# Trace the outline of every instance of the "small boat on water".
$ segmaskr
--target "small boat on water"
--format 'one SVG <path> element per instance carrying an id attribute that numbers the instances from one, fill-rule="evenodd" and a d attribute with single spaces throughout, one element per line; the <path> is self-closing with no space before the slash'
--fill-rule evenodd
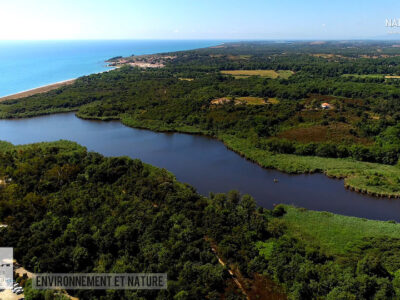
<path id="1" fill-rule="evenodd" d="M 272 180 L 276 183 L 280 182 L 277 180 L 279 179 L 274 178 L 276 179 Z"/>

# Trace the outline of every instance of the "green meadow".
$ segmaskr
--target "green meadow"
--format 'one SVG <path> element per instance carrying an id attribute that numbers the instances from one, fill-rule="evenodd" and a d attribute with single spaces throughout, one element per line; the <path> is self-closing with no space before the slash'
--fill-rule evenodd
<path id="1" fill-rule="evenodd" d="M 352 217 L 325 212 L 313 211 L 285 205 L 285 209 L 287 213 L 283 216 L 283 220 L 288 228 L 288 232 L 295 237 L 322 249 L 326 254 L 338 256 L 344 255 L 356 244 L 360 242 L 365 238 L 381 238 L 385 237 L 394 238 L 400 238 L 400 224 L 390 221 L 383 221 L 369 220 L 361 218 Z"/>

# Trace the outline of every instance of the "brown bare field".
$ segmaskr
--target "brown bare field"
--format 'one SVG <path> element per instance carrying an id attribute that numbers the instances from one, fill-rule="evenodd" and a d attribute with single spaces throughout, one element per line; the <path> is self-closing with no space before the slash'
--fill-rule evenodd
<path id="1" fill-rule="evenodd" d="M 287 298 L 284 292 L 283 288 L 279 287 L 275 282 L 264 276 L 258 273 L 254 274 L 252 279 L 243 279 L 246 287 L 246 292 L 250 299 L 267 300 L 286 300 Z"/>
<path id="2" fill-rule="evenodd" d="M 195 79 L 193 78 L 178 78 L 179 80 L 184 81 L 192 81 Z"/>
<path id="3" fill-rule="evenodd" d="M 352 127 L 351 125 L 342 123 L 336 123 L 326 126 L 320 125 L 316 125 L 309 127 L 304 127 L 294 128 L 281 132 L 278 137 L 303 143 L 318 142 L 325 142 L 354 143 L 363 144 L 367 145 L 372 144 L 372 141 L 366 138 L 357 137 L 349 133 L 349 132 Z"/>
<path id="4" fill-rule="evenodd" d="M 0 98 L 0 102 L 8 100 L 12 100 L 26 97 L 41 93 L 45 93 L 52 90 L 65 86 L 73 84 L 76 80 L 77 79 L 70 79 L 72 80 L 68 80 L 56 83 L 41 87 L 22 92 Z"/>

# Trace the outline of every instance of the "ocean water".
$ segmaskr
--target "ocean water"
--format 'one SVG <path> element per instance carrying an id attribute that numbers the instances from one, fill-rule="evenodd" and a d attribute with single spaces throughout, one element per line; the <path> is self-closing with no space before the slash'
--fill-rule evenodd
<path id="1" fill-rule="evenodd" d="M 211 46 L 220 44 L 223 41 L 209 40 L 182 40 L 178 41 L 168 40 L 122 40 L 116 41 L 111 41 L 0 41 L 0 97 L 61 81 L 107 70 L 105 60 L 117 56 L 123 56 L 147 54 L 151 54 L 172 51 L 187 50 Z"/>

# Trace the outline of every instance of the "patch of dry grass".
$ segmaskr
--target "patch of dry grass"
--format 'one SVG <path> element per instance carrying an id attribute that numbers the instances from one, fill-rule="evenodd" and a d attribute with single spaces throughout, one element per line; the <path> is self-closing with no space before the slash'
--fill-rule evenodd
<path id="1" fill-rule="evenodd" d="M 234 101 L 232 97 L 224 97 L 220 98 L 214 99 L 211 101 L 211 105 L 221 105 L 229 103 L 233 101 L 235 105 L 245 104 L 246 105 L 264 105 L 267 103 L 266 102 L 263 98 L 257 97 L 239 97 L 234 99 Z"/>
<path id="2" fill-rule="evenodd" d="M 257 97 L 240 97 L 235 99 L 235 104 L 239 104 L 256 105 L 265 105 L 266 103 L 266 102 L 263 98 Z"/>
<path id="3" fill-rule="evenodd" d="M 276 98 L 268 98 L 268 99 L 267 103 L 272 104 L 278 104 L 281 102 Z"/>
<path id="4" fill-rule="evenodd" d="M 293 76 L 294 72 L 290 70 L 278 70 L 277 73 L 279 74 L 279 78 L 288 79 L 292 74 Z"/>
<path id="5" fill-rule="evenodd" d="M 400 76 L 394 75 L 386 75 L 385 78 L 388 79 L 400 79 Z"/>
<path id="6" fill-rule="evenodd" d="M 230 55 L 229 54 L 228 59 L 233 60 L 247 60 L 251 58 L 251 55 Z"/>
<path id="7" fill-rule="evenodd" d="M 279 77 L 279 73 L 274 70 L 227 70 L 225 71 L 221 71 L 222 74 L 224 74 L 236 76 L 258 76 L 272 78 L 277 78 Z"/>
<path id="8" fill-rule="evenodd" d="M 290 76 L 294 74 L 294 72 L 289 70 L 277 70 L 279 71 L 271 70 L 224 70 L 226 71 L 221 71 L 222 74 L 231 75 L 232 75 L 237 79 L 250 77 L 248 76 L 259 76 L 273 79 L 280 78 L 286 79 L 290 77 Z"/>

